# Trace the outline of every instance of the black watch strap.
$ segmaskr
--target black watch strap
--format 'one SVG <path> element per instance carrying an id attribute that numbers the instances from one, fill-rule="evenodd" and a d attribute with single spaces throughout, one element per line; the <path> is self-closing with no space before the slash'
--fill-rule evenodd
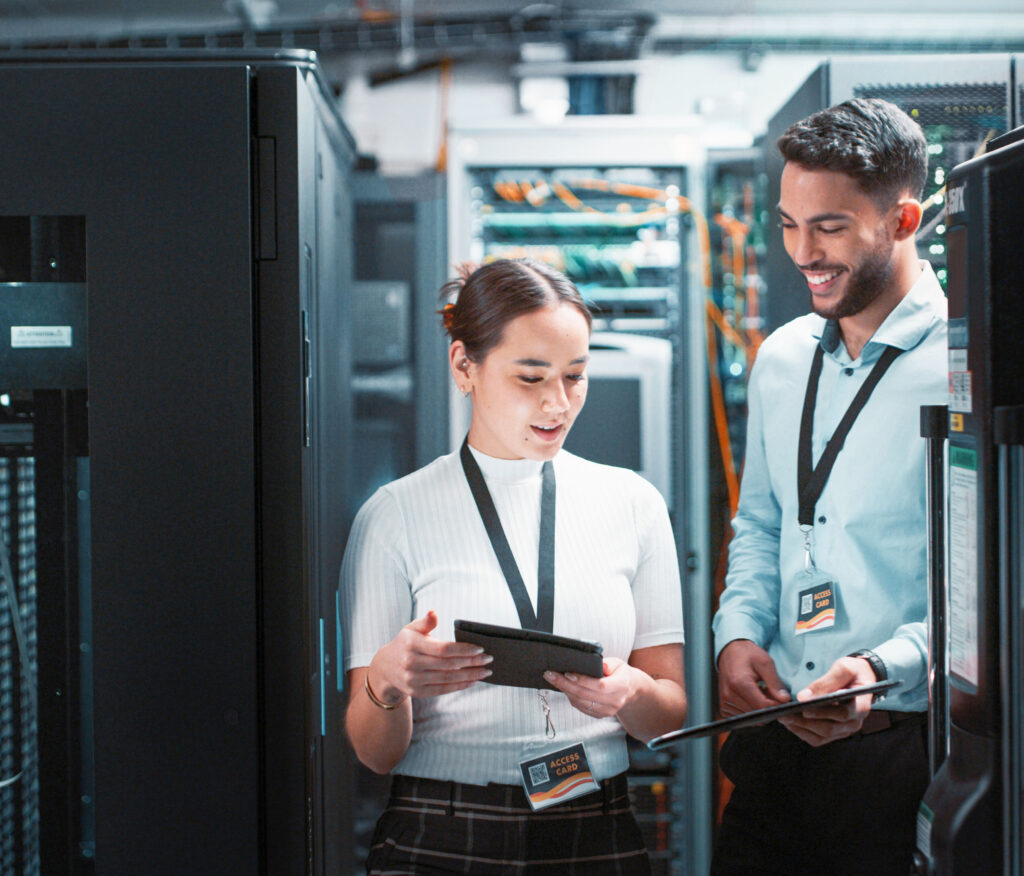
<path id="1" fill-rule="evenodd" d="M 887 669 L 883 661 L 874 651 L 867 649 L 860 649 L 848 655 L 849 657 L 865 659 L 869 664 L 875 676 L 876 681 L 884 681 L 888 679 L 888 674 Z M 882 698 L 880 695 L 876 694 L 873 699 L 874 702 Z"/>

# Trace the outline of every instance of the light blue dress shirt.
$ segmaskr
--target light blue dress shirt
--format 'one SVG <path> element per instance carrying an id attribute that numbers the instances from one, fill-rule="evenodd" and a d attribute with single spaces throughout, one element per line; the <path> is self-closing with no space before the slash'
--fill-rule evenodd
<path id="1" fill-rule="evenodd" d="M 858 359 L 851 360 L 835 325 L 811 313 L 780 327 L 762 344 L 750 377 L 747 446 L 726 584 L 713 624 L 716 657 L 729 641 L 747 638 L 769 651 L 779 675 L 794 694 L 825 673 L 836 659 L 859 649 L 873 649 L 884 661 L 890 678 L 902 679 L 903 685 L 878 705 L 882 708 L 917 711 L 927 708 L 927 545 L 925 491 L 925 440 L 920 437 L 920 405 L 948 403 L 946 300 L 929 263 L 922 262 L 922 275 L 864 347 Z M 904 349 L 881 379 L 853 426 L 815 508 L 812 542 L 815 565 L 839 584 L 836 624 L 796 636 L 801 571 L 805 565 L 804 537 L 798 524 L 797 453 L 802 408 L 815 345 L 825 348 L 813 424 L 812 454 L 815 464 L 862 383 L 887 345 Z"/>

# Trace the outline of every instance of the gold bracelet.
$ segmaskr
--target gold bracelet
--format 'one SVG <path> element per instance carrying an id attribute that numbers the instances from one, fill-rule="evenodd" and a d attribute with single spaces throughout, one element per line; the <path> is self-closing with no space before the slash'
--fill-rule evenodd
<path id="1" fill-rule="evenodd" d="M 405 701 L 406 697 L 395 703 L 389 704 L 379 699 L 373 692 L 369 682 L 368 671 L 364 677 L 364 688 L 367 695 L 371 702 L 377 707 L 387 711 L 394 710 Z"/>

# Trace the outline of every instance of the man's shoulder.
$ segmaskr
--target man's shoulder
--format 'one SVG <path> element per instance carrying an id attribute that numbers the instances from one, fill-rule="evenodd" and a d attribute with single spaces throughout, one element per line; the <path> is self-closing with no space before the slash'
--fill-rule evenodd
<path id="1" fill-rule="evenodd" d="M 794 358 L 802 360 L 813 353 L 814 347 L 818 344 L 825 326 L 825 319 L 813 313 L 808 313 L 791 320 L 774 330 L 763 342 L 759 348 L 757 358 L 759 363 L 781 362 L 785 363 L 792 362 Z"/>

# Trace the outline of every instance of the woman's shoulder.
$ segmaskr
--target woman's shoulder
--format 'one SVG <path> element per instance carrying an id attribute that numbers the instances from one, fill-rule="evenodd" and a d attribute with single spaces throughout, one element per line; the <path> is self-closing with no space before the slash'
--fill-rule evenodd
<path id="1" fill-rule="evenodd" d="M 450 453 L 441 456 L 424 466 L 380 487 L 375 495 L 383 494 L 400 504 L 434 492 L 451 485 L 456 477 L 463 477 L 457 453 Z"/>
<path id="2" fill-rule="evenodd" d="M 396 532 L 403 528 L 407 517 L 417 518 L 422 512 L 417 510 L 444 496 L 445 490 L 450 488 L 455 470 L 452 463 L 454 456 L 456 467 L 458 463 L 456 454 L 449 454 L 437 458 L 425 466 L 397 479 L 379 486 L 363 503 L 356 517 L 355 526 L 357 531 L 364 528 L 374 531 L 384 529 Z"/>

